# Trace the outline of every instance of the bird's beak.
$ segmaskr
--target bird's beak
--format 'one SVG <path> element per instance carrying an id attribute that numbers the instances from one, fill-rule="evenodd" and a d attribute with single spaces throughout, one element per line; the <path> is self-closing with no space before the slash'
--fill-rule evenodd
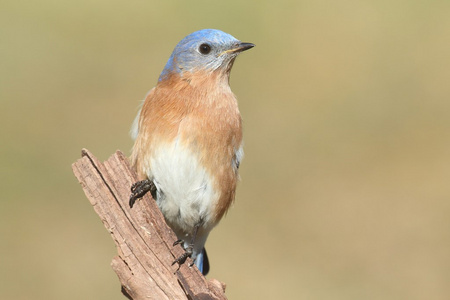
<path id="1" fill-rule="evenodd" d="M 253 48 L 255 45 L 251 43 L 240 43 L 237 47 L 232 50 L 234 52 L 240 52 Z"/>
<path id="2" fill-rule="evenodd" d="M 224 54 L 228 54 L 239 53 L 249 49 L 253 48 L 255 45 L 251 43 L 246 43 L 240 42 L 242 43 L 237 44 L 237 46 L 233 48 L 222 52 L 219 56 L 223 55 Z"/>

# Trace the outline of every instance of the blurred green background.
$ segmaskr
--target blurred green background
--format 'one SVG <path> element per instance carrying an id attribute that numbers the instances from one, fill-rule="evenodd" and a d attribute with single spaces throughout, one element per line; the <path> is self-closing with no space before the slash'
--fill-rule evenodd
<path id="1" fill-rule="evenodd" d="M 132 145 L 128 132 L 139 102 L 155 83 L 174 46 L 185 35 L 202 28 L 218 28 L 258 47 L 239 56 L 232 73 L 231 86 L 238 98 L 245 125 L 245 157 L 236 202 L 226 217 L 210 236 L 207 245 L 212 267 L 209 277 L 226 282 L 229 299 L 449 299 L 450 284 L 450 1 L 385 1 L 110 1 L 17 1 L 7 0 L 0 3 L 0 165 L 2 199 L 0 203 L 0 299 L 122 299 L 119 282 L 109 265 L 116 252 L 113 242 L 89 203 L 72 173 L 70 164 L 80 157 L 80 149 L 86 147 L 103 161 L 119 148 L 129 155 Z"/>

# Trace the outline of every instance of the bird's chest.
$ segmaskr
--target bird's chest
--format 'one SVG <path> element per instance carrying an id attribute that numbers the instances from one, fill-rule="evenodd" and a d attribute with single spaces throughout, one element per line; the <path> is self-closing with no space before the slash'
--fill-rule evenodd
<path id="1" fill-rule="evenodd" d="M 234 194 L 235 184 L 238 177 L 233 165 L 233 158 L 239 145 L 241 133 L 240 126 L 234 126 L 227 120 L 221 118 L 204 120 L 200 115 L 193 114 L 184 117 L 178 126 L 177 134 L 172 140 L 161 143 L 155 142 L 158 146 L 153 149 L 150 159 L 150 173 L 159 191 L 157 202 L 168 222 L 182 230 L 188 230 L 200 222 L 204 223 L 207 227 L 215 225 L 217 217 L 217 207 L 221 201 L 232 201 L 229 194 Z"/>
<path id="2" fill-rule="evenodd" d="M 150 94 L 142 109 L 136 149 L 146 149 L 137 154 L 136 161 L 137 168 L 143 171 L 150 179 L 154 180 L 158 190 L 158 204 L 166 218 L 173 228 L 179 227 L 182 231 L 192 229 L 199 221 L 212 227 L 223 215 L 233 200 L 237 180 L 236 153 L 240 153 L 242 140 L 241 119 L 236 101 L 227 84 L 216 85 L 213 89 L 202 89 L 193 77 L 189 84 L 180 81 L 170 87 L 159 86 Z"/>

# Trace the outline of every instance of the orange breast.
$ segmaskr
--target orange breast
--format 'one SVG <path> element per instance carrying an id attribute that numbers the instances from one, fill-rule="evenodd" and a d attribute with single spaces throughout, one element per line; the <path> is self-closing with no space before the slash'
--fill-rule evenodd
<path id="1" fill-rule="evenodd" d="M 142 108 L 139 123 L 139 133 L 133 148 L 131 159 L 140 177 L 145 178 L 151 169 L 150 157 L 159 143 L 167 143 L 172 141 L 176 138 L 198 156 L 199 162 L 212 176 L 215 190 L 219 192 L 220 196 L 214 211 L 216 221 L 220 220 L 234 200 L 238 174 L 232 163 L 235 158 L 236 152 L 242 145 L 242 123 L 236 100 L 228 84 L 228 75 L 217 71 L 212 73 L 197 72 L 183 77 L 173 75 L 163 82 L 159 82 L 155 89 L 148 95 Z"/>

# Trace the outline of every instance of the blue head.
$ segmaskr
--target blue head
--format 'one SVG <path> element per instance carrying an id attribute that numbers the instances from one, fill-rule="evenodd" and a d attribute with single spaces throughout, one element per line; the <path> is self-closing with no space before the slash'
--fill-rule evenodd
<path id="1" fill-rule="evenodd" d="M 159 82 L 172 73 L 177 73 L 182 76 L 184 72 L 192 73 L 196 71 L 213 71 L 222 68 L 229 71 L 236 56 L 243 51 L 255 46 L 250 43 L 243 43 L 232 36 L 219 30 L 211 29 L 203 29 L 190 34 L 180 41 L 175 48 L 160 76 Z"/>

